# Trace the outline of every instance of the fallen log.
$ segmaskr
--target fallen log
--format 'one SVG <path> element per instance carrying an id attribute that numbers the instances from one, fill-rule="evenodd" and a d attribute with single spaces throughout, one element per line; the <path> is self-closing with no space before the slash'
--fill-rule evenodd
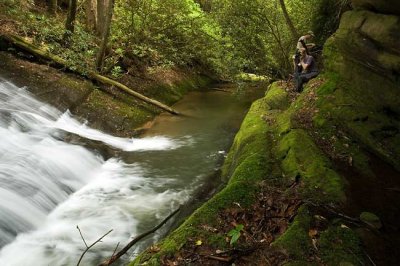
<path id="1" fill-rule="evenodd" d="M 53 63 L 60 66 L 70 70 L 80 75 L 99 82 L 103 84 L 110 85 L 115 87 L 145 102 L 155 106 L 168 112 L 175 115 L 180 115 L 179 112 L 160 102 L 156 100 L 147 97 L 137 92 L 118 82 L 107 77 L 103 76 L 99 74 L 94 71 L 78 68 L 76 69 L 72 69 L 68 66 L 68 62 L 60 57 L 50 53 L 50 52 L 43 49 L 37 47 L 26 41 L 22 38 L 18 36 L 6 34 L 1 34 L 0 38 L 20 49 L 29 53 L 39 58 L 44 59 Z"/>

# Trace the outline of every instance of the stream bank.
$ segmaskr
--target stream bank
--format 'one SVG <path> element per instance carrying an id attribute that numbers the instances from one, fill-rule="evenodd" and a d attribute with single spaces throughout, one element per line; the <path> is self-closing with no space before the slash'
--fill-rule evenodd
<path id="1" fill-rule="evenodd" d="M 71 73 L 66 73 L 62 70 L 58 70 L 48 65 L 35 63 L 30 55 L 19 52 L 16 56 L 4 51 L 0 51 L 0 69 L 3 77 L 18 85 L 25 86 L 40 99 L 56 107 L 61 111 L 70 110 L 75 116 L 80 117 L 82 121 L 87 120 L 92 127 L 117 136 L 127 137 L 141 134 L 147 128 L 146 122 L 150 122 L 156 115 L 161 114 L 160 110 L 114 88 L 98 85 Z M 175 69 L 161 69 L 158 71 L 138 77 L 127 76 L 121 78 L 123 82 L 136 89 L 141 93 L 165 103 L 171 105 L 180 99 L 189 91 L 203 88 L 214 81 L 210 78 L 197 73 L 191 73 Z"/>

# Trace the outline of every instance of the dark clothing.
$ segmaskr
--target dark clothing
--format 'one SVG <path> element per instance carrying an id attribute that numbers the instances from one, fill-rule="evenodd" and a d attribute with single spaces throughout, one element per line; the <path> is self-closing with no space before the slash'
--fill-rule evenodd
<path id="1" fill-rule="evenodd" d="M 313 56 L 308 56 L 310 55 L 306 56 L 305 60 L 303 60 L 304 63 L 308 65 L 308 66 L 305 72 L 309 73 L 312 72 L 318 72 L 318 70 Z"/>
<path id="2" fill-rule="evenodd" d="M 308 65 L 306 69 L 304 71 L 300 65 L 299 67 L 297 63 L 294 77 L 295 78 L 296 90 L 297 92 L 301 92 L 303 89 L 303 84 L 316 77 L 319 73 L 317 68 L 313 57 L 311 56 L 307 56 L 303 59 L 303 63 Z"/>
<path id="3" fill-rule="evenodd" d="M 303 84 L 307 82 L 313 78 L 316 78 L 314 77 L 318 76 L 319 72 L 311 72 L 309 73 L 305 73 L 295 74 L 296 90 L 298 92 L 302 92 L 303 90 Z"/>

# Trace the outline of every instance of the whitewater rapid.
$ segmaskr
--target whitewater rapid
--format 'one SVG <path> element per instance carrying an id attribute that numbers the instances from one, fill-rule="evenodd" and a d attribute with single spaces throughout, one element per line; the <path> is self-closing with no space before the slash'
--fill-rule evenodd
<path id="1" fill-rule="evenodd" d="M 74 144 L 65 140 L 67 135 L 73 135 L 85 140 L 100 142 L 116 151 L 136 153 L 140 152 L 173 150 L 190 143 L 189 138 L 173 139 L 161 136 L 138 139 L 115 137 L 96 130 L 77 120 L 68 111 L 62 113 L 55 108 L 37 100 L 25 88 L 21 88 L 0 79 L 0 257 L 0 265 L 8 266 L 37 265 L 76 265 L 80 256 L 86 247 L 78 230 L 78 225 L 86 242 L 90 244 L 113 228 L 113 231 L 85 255 L 81 265 L 95 265 L 111 255 L 117 245 L 123 246 L 139 232 L 146 228 L 148 220 L 154 223 L 160 221 L 179 205 L 187 201 L 196 185 L 178 188 L 177 179 L 153 176 L 139 163 L 126 162 L 117 156 L 105 160 L 102 155 L 87 147 Z M 157 238 L 158 233 L 152 237 Z"/>

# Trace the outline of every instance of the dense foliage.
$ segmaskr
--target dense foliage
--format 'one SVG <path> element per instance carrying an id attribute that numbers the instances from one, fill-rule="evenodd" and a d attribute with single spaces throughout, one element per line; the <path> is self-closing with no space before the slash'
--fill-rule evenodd
<path id="1" fill-rule="evenodd" d="M 122 74 L 134 71 L 146 71 L 155 67 L 168 67 L 175 66 L 186 68 L 195 68 L 227 78 L 233 77 L 236 73 L 245 72 L 274 77 L 285 77 L 291 70 L 291 57 L 296 43 L 283 15 L 281 6 L 278 0 L 256 0 L 250 1 L 208 0 L 115 0 L 113 15 L 103 71 L 116 77 Z M 1 5 L 1 13 L 18 21 L 18 33 L 30 38 L 36 43 L 47 47 L 50 51 L 63 57 L 70 61 L 71 65 L 81 66 L 93 69 L 100 41 L 100 36 L 93 25 L 88 25 L 86 1 L 91 1 L 98 5 L 108 0 L 79 0 L 74 32 L 66 42 L 65 35 L 65 23 L 68 6 L 68 1 L 58 0 L 57 13 L 49 12 L 49 1 L 39 0 L 5 0 Z M 317 33 L 317 41 L 322 42 L 331 34 L 337 25 L 338 17 L 348 1 L 318 0 L 297 0 L 295 1 L 284 1 L 289 16 L 299 35 L 311 29 Z M 98 24 L 102 23 L 98 17 Z"/>

